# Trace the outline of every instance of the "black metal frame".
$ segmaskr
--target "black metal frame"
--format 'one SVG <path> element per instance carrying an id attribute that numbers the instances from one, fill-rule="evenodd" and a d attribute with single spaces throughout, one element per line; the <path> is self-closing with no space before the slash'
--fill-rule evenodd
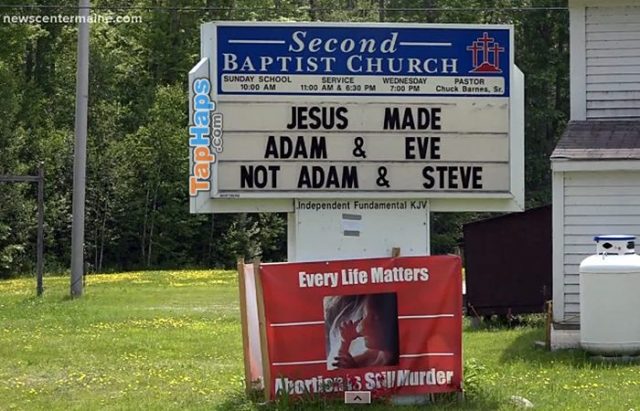
<path id="1" fill-rule="evenodd" d="M 38 216 L 37 231 L 37 260 L 36 264 L 37 276 L 37 285 L 36 289 L 38 297 L 42 295 L 44 290 L 43 285 L 43 271 L 44 263 L 43 252 L 44 246 L 43 242 L 44 230 L 44 168 L 42 163 L 40 163 L 38 169 L 38 175 L 32 176 L 0 175 L 0 183 L 38 183 L 37 196 L 37 212 Z"/>

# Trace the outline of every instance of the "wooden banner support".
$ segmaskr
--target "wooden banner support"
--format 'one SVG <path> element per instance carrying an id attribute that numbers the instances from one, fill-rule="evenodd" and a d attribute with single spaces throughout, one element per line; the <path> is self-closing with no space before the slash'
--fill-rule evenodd
<path id="1" fill-rule="evenodd" d="M 267 334 L 263 288 L 260 272 L 260 260 L 255 260 L 253 264 L 257 299 L 258 318 L 259 323 L 262 360 L 263 376 L 263 381 L 265 400 L 267 401 L 271 400 L 270 396 L 271 382 L 270 365 L 267 338 Z"/>
<path id="2" fill-rule="evenodd" d="M 251 372 L 249 357 L 250 344 L 249 346 L 247 307 L 246 296 L 245 271 L 244 257 L 239 257 L 237 260 L 238 282 L 239 286 L 239 295 L 242 336 L 243 351 L 243 355 L 245 378 L 245 391 L 248 395 L 252 389 Z"/>

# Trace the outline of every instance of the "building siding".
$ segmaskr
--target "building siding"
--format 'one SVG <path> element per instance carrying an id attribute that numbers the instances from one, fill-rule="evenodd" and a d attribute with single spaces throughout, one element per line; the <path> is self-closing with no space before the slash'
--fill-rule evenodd
<path id="1" fill-rule="evenodd" d="M 563 322 L 578 322 L 580 310 L 579 303 L 579 265 L 582 260 L 596 251 L 593 236 L 607 234 L 630 234 L 640 237 L 640 171 L 614 171 L 610 172 L 564 172 L 564 192 L 563 225 L 564 247 L 563 264 L 564 270 L 564 315 Z"/>
<path id="2" fill-rule="evenodd" d="M 586 7 L 585 17 L 586 115 L 587 119 L 640 119 L 640 6 L 628 6 L 626 7 Z"/>

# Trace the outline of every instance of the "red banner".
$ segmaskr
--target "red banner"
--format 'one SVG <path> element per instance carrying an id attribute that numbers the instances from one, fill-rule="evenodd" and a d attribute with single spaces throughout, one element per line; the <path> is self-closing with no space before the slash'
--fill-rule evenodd
<path id="1" fill-rule="evenodd" d="M 429 256 L 349 260 L 322 262 L 261 264 L 260 275 L 264 298 L 264 307 L 270 378 L 266 383 L 272 399 L 277 392 L 293 395 L 343 392 L 347 390 L 369 390 L 375 394 L 399 395 L 457 391 L 461 389 L 462 368 L 461 347 L 462 313 L 461 262 L 457 256 Z"/>

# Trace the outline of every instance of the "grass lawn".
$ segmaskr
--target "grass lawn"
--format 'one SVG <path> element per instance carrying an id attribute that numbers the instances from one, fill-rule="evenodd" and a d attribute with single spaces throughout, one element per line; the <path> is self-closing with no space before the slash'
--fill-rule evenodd
<path id="1" fill-rule="evenodd" d="M 83 298 L 68 300 L 68 278 L 45 277 L 45 297 L 35 298 L 35 281 L 31 279 L 0 281 L 0 410 L 10 409 L 153 409 L 251 410 L 262 409 L 348 409 L 337 404 L 303 403 L 296 407 L 280 404 L 264 407 L 246 399 L 243 393 L 243 372 L 237 286 L 234 272 L 210 271 L 163 271 L 89 276 Z M 462 405 L 442 397 L 429 409 L 515 410 L 509 399 L 512 394 L 526 397 L 540 410 L 640 410 L 640 365 L 593 365 L 580 350 L 551 353 L 533 347 L 533 341 L 544 337 L 541 327 L 524 327 L 515 329 L 465 330 L 464 339 L 467 397 Z M 365 408 L 379 410 L 388 409 L 384 404 Z M 415 407 L 398 407 L 404 410 L 425 409 Z"/>

